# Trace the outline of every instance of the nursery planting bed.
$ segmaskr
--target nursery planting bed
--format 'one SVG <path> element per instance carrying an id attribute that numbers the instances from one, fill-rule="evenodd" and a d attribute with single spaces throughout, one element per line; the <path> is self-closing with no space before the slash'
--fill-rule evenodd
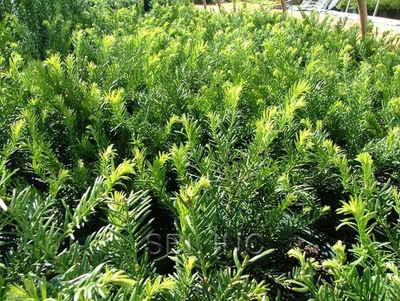
<path id="1" fill-rule="evenodd" d="M 374 28 L 376 28 L 380 34 L 382 34 L 387 31 L 391 33 L 388 33 L 393 36 L 400 34 L 400 20 L 390 19 L 391 18 L 375 17 L 369 16 L 368 18 L 373 24 Z M 320 11 L 321 20 L 328 16 L 336 20 L 346 20 L 345 26 L 350 27 L 359 24 L 359 15 L 352 13 L 346 13 L 338 11 L 332 10 L 327 11 Z M 260 9 L 268 9 L 268 7 L 262 5 L 251 3 L 247 3 L 245 9 L 251 9 L 249 10 Z M 295 8 L 288 7 L 288 14 L 294 17 L 302 17 L 301 13 Z M 223 10 L 230 11 L 234 11 L 234 4 L 230 2 L 231 3 L 225 3 L 225 2 L 221 4 Z M 219 12 L 218 6 L 213 4 L 214 5 L 207 5 L 207 10 L 214 12 Z M 243 3 L 239 2 L 237 5 L 237 9 L 244 9 Z M 204 9 L 204 5 L 196 5 L 200 9 Z M 312 12 L 310 11 L 303 11 L 308 15 Z M 273 11 L 278 9 L 272 8 Z"/>
<path id="2" fill-rule="evenodd" d="M 360 39 L 359 30 L 340 19 L 321 22 L 324 14 L 308 14 L 303 18 L 283 18 L 278 11 L 259 10 L 254 4 L 237 13 L 209 13 L 189 5 L 157 5 L 147 14 L 129 1 L 95 0 L 87 1 L 0 1 L 0 82 L 0 300 L 14 301 L 27 300 L 127 301 L 146 300 L 237 301 L 260 300 L 397 300 L 400 295 L 400 85 L 400 52 L 396 44 L 372 35 Z"/>

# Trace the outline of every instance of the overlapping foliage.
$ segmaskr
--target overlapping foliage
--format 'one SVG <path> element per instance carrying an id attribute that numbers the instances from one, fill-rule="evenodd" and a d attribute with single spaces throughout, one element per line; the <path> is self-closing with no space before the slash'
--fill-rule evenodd
<path id="1" fill-rule="evenodd" d="M 360 42 L 357 29 L 346 30 L 328 20 L 320 24 L 318 16 L 293 19 L 267 11 L 212 14 L 187 6 L 158 6 L 147 17 L 134 5 L 116 5 L 107 1 L 93 1 L 79 18 L 73 13 L 55 11 L 40 25 L 53 30 L 41 31 L 43 44 L 38 44 L 30 26 L 9 15 L 1 19 L 0 93 L 0 241 L 1 253 L 0 296 L 9 300 L 88 300 L 152 300 L 263 300 L 283 294 L 281 299 L 289 298 L 286 288 L 309 292 L 315 300 L 354 298 L 373 293 L 377 301 L 398 295 L 398 193 L 400 93 L 400 55 L 393 41 L 374 40 L 372 35 Z M 170 255 L 170 261 L 151 251 L 148 239 L 157 233 L 163 239 L 174 233 L 173 250 L 168 254 L 164 243 L 162 255 Z M 294 269 L 284 252 L 304 244 L 319 248 L 320 263 L 296 248 L 288 253 L 300 260 L 301 267 Z M 345 227 L 354 231 L 343 237 Z M 324 270 L 329 275 L 318 278 Z M 340 238 L 343 242 L 331 247 Z"/>
<path id="2" fill-rule="evenodd" d="M 400 4 L 398 1 L 394 0 L 380 0 L 379 3 L 378 10 L 381 11 L 399 11 L 400 9 Z M 368 11 L 372 14 L 374 11 L 377 5 L 378 0 L 366 0 Z M 342 0 L 338 3 L 337 7 L 343 10 L 347 7 L 348 1 L 349 0 Z M 357 9 L 357 1 L 350 1 L 350 3 L 349 7 L 353 9 Z"/>

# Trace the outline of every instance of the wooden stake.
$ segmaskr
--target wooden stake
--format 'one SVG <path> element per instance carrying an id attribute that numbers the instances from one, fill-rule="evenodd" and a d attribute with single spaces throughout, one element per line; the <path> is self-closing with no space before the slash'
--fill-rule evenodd
<path id="1" fill-rule="evenodd" d="M 363 38 L 366 36 L 368 23 L 368 14 L 367 9 L 366 0 L 357 0 L 358 2 L 358 9 L 360 17 L 361 33 L 361 37 Z"/>
<path id="2" fill-rule="evenodd" d="M 281 0 L 282 13 L 286 13 L 287 11 L 287 9 L 286 0 Z"/>
<path id="3" fill-rule="evenodd" d="M 351 0 L 348 0 L 347 7 L 346 5 L 345 13 L 348 13 L 350 5 Z"/>
<path id="4" fill-rule="evenodd" d="M 217 3 L 218 7 L 220 13 L 221 11 L 221 1 L 219 0 L 217 0 Z"/>
<path id="5" fill-rule="evenodd" d="M 379 9 L 380 4 L 380 0 L 377 0 L 376 6 L 373 14 L 374 18 L 377 14 Z"/>

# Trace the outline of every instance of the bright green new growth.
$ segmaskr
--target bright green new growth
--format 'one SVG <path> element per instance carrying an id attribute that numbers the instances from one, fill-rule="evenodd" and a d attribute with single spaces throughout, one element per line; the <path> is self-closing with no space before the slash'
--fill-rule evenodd
<path id="1" fill-rule="evenodd" d="M 400 286 L 398 268 L 400 261 L 398 249 L 399 244 L 398 239 L 400 234 L 398 224 L 393 224 L 388 220 L 389 216 L 400 213 L 398 188 L 387 184 L 381 187 L 377 187 L 377 182 L 373 172 L 373 161 L 370 154 L 362 153 L 355 158 L 361 165 L 361 174 L 353 175 L 346 179 L 348 184 L 347 188 L 350 194 L 348 202 L 344 202 L 337 212 L 346 216 L 338 227 L 349 227 L 355 230 L 357 237 L 356 243 L 349 248 L 350 253 L 346 255 L 346 248 L 340 240 L 334 247 L 336 255 L 333 259 L 328 259 L 318 263 L 312 258 L 308 258 L 298 249 L 290 250 L 289 255 L 299 260 L 301 267 L 294 270 L 293 275 L 294 279 L 287 281 L 297 290 L 310 292 L 314 300 L 341 300 L 348 298 L 356 300 L 395 300 L 400 292 Z M 315 269 L 325 269 L 332 277 L 331 281 L 313 278 Z"/>
<path id="2" fill-rule="evenodd" d="M 400 57 L 395 40 L 374 40 L 371 33 L 361 42 L 357 37 L 357 29 L 345 30 L 327 20 L 321 24 L 317 15 L 295 20 L 267 11 L 210 14 L 187 5 L 156 6 L 145 18 L 138 7 L 130 2 L 96 1 L 73 2 L 16 1 L 15 15 L 1 15 L 0 36 L 0 300 L 274 300 L 307 299 L 310 295 L 291 295 L 290 289 L 307 292 L 316 300 L 394 300 L 399 294 L 398 272 L 400 243 L 398 220 L 400 212 L 399 179 Z M 174 235 L 173 248 L 156 256 L 149 251 L 149 236 L 157 232 Z M 29 3 L 43 9 L 46 14 L 27 14 Z M 304 249 L 316 244 L 320 251 L 316 259 Z M 287 254 L 301 262 L 296 269 Z M 1 13 L 10 11 L 11 2 L 3 1 L 0 5 L 9 5 Z M 343 231 L 354 231 L 342 239 Z"/>

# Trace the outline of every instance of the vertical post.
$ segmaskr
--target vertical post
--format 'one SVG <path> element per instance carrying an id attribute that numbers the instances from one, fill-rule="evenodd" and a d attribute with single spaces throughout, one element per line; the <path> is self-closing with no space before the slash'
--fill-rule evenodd
<path id="1" fill-rule="evenodd" d="M 234 0 L 233 3 L 233 10 L 235 13 L 237 9 L 236 8 L 237 4 L 237 0 Z"/>
<path id="2" fill-rule="evenodd" d="M 357 0 L 358 2 L 358 9 L 360 17 L 361 33 L 361 37 L 364 38 L 367 32 L 368 20 L 367 15 L 368 17 L 367 9 L 366 0 Z"/>
<path id="3" fill-rule="evenodd" d="M 242 0 L 243 2 L 243 8 L 245 8 L 246 10 L 247 6 L 247 0 Z"/>
<path id="4" fill-rule="evenodd" d="M 220 13 L 221 11 L 221 1 L 219 0 L 217 0 L 217 3 L 218 7 Z"/>
<path id="5" fill-rule="evenodd" d="M 286 13 L 287 11 L 287 9 L 286 0 L 281 0 L 282 13 Z"/>
<path id="6" fill-rule="evenodd" d="M 208 9 L 207 8 L 206 0 L 202 0 L 202 1 L 204 8 L 204 9 Z"/>

